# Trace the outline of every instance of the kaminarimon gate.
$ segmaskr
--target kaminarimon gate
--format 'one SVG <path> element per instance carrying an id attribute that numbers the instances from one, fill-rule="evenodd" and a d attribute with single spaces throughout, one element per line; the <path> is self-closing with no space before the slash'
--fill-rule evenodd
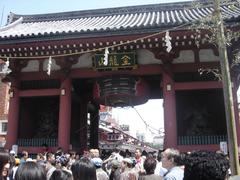
<path id="1" fill-rule="evenodd" d="M 177 148 L 182 151 L 188 151 L 196 149 L 203 149 L 218 150 L 220 142 L 227 141 L 227 133 L 222 83 L 217 76 L 217 72 L 220 68 L 218 47 L 208 42 L 208 31 L 203 31 L 199 34 L 190 28 L 191 24 L 214 13 L 211 2 L 203 1 L 203 7 L 196 8 L 192 6 L 192 2 L 160 4 L 103 9 L 32 15 L 19 15 L 11 13 L 8 18 L 8 24 L 0 29 L 0 53 L 3 60 L 10 63 L 9 67 L 12 71 L 2 81 L 11 83 L 7 139 L 6 148 L 10 148 L 15 144 L 19 145 L 19 150 L 25 149 L 33 153 L 41 151 L 44 144 L 52 148 L 62 147 L 65 151 L 71 148 L 80 150 L 98 146 L 99 104 L 115 107 L 131 106 L 145 103 L 149 99 L 164 99 L 165 148 L 170 147 Z M 226 25 L 234 35 L 238 35 L 240 12 L 239 6 L 225 4 L 221 8 Z M 237 112 L 237 97 L 236 93 L 239 85 L 239 66 L 231 66 L 231 73 L 235 111 Z M 239 45 L 239 40 L 236 36 L 228 47 L 230 54 L 229 59 L 230 65 L 234 58 L 233 54 Z M 167 51 L 168 38 L 164 38 L 168 31 L 171 38 L 171 52 Z M 239 118 L 236 112 L 236 125 L 238 138 L 240 137 Z M 90 121 L 90 129 L 87 123 L 88 117 Z M 89 142 L 87 135 L 90 130 Z M 161 121 L 160 117 L 155 117 Z"/>

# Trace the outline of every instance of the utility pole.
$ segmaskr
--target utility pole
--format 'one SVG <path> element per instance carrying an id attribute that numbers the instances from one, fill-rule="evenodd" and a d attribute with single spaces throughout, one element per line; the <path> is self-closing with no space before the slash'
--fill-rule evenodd
<path id="1" fill-rule="evenodd" d="M 217 33 L 218 31 L 217 37 L 218 45 L 220 60 L 222 79 L 224 94 L 225 111 L 226 115 L 226 119 L 228 138 L 228 142 L 230 161 L 231 171 L 232 175 L 240 175 L 239 163 L 238 154 L 238 148 L 236 130 L 236 126 L 234 109 L 232 91 L 232 85 L 230 75 L 229 65 L 227 51 L 226 43 L 226 39 L 224 34 L 224 30 L 223 21 L 220 8 L 220 1 L 218 0 L 214 0 L 214 6 L 216 18 L 217 26 L 216 28 L 218 28 Z"/>

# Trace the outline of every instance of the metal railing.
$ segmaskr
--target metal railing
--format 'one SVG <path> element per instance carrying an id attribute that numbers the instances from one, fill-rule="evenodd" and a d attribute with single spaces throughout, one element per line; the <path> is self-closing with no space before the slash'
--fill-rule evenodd
<path id="1" fill-rule="evenodd" d="M 33 138 L 31 139 L 21 138 L 17 140 L 17 142 L 18 146 L 33 147 L 40 147 L 44 145 L 45 143 L 48 146 L 52 147 L 56 147 L 57 145 L 57 139 L 55 138 L 48 138 L 50 139 L 44 138 Z"/>
<path id="2" fill-rule="evenodd" d="M 196 145 L 213 144 L 218 144 L 222 141 L 227 141 L 227 135 L 206 135 L 202 136 L 179 136 L 178 139 L 178 145 Z"/>

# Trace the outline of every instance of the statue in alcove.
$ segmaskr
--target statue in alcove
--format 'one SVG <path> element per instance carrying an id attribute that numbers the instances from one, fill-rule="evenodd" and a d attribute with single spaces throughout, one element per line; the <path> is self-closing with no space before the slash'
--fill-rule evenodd
<path id="1" fill-rule="evenodd" d="M 41 113 L 40 114 L 38 124 L 37 132 L 35 133 L 37 133 L 35 137 L 38 138 L 56 138 L 57 136 L 57 126 L 55 122 L 54 121 L 54 114 L 51 112 L 43 112 Z"/>
<path id="2" fill-rule="evenodd" d="M 203 135 L 208 135 L 212 134 L 212 129 L 210 124 L 211 116 L 209 112 L 208 112 L 206 108 L 198 106 L 195 105 L 187 110 L 186 112 L 185 110 L 185 114 L 183 118 L 184 121 L 187 126 L 186 133 L 186 135 L 190 136 Z"/>

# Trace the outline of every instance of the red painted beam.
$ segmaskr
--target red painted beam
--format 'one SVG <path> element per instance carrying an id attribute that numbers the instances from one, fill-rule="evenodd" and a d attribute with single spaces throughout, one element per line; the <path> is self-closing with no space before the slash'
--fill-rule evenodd
<path id="1" fill-rule="evenodd" d="M 152 65 L 137 65 L 139 66 L 135 69 L 129 70 L 124 70 L 100 71 L 102 72 L 92 69 L 94 68 L 86 68 L 72 69 L 69 75 L 71 79 L 72 78 L 95 78 L 114 75 L 122 74 L 122 75 L 126 74 L 127 75 L 136 75 L 140 76 L 145 75 L 159 75 L 163 73 L 163 65 L 159 64 L 154 64 Z M 173 64 L 172 67 L 172 71 L 175 72 L 197 72 L 199 68 L 216 68 L 220 67 L 218 62 L 214 62 L 212 63 L 199 63 L 191 64 L 193 63 L 181 64 Z M 53 71 L 50 77 L 44 72 L 29 72 L 21 73 L 20 78 L 22 81 L 25 80 L 41 80 L 56 79 L 60 79 L 64 78 L 64 74 L 60 71 Z"/>
<path id="2" fill-rule="evenodd" d="M 37 90 L 23 90 L 19 91 L 19 96 L 22 97 L 29 97 L 44 96 L 56 96 L 60 95 L 60 89 L 41 89 Z"/>
<path id="3" fill-rule="evenodd" d="M 152 65 L 140 65 L 135 69 L 130 70 L 102 71 L 101 72 L 93 69 L 94 68 L 86 68 L 72 69 L 69 75 L 72 78 L 95 78 L 114 75 L 122 74 L 122 75 L 126 74 L 127 75 L 156 75 L 160 74 L 159 75 L 163 73 L 163 65 L 157 64 L 159 65 L 156 64 Z M 219 67 L 219 63 L 218 63 L 212 62 L 214 63 L 200 63 L 190 64 L 192 63 L 186 64 L 173 64 L 172 67 L 173 72 L 197 72 L 199 68 L 215 68 Z M 44 72 L 33 72 L 21 73 L 20 78 L 22 81 L 25 80 L 41 80 L 56 79 L 60 79 L 64 78 L 64 74 L 60 71 L 53 71 L 50 77 Z"/>
<path id="4" fill-rule="evenodd" d="M 94 78 L 108 76 L 117 75 L 121 74 L 122 75 L 152 75 L 159 74 L 159 76 L 162 72 L 162 65 L 139 65 L 136 69 L 128 70 L 123 70 L 101 71 L 101 72 L 93 70 L 94 69 L 72 69 L 70 76 L 72 78 Z"/>
<path id="5" fill-rule="evenodd" d="M 175 88 L 175 90 L 191 90 L 208 89 L 218 89 L 222 88 L 222 84 L 221 82 L 213 81 L 209 81 L 205 82 L 183 82 L 179 83 L 179 82 L 174 84 Z"/>
<path id="6" fill-rule="evenodd" d="M 102 72 L 92 69 L 92 68 L 72 69 L 69 75 L 70 78 L 95 78 L 107 76 L 122 74 L 121 75 L 127 74 L 125 75 L 152 75 L 159 74 L 159 76 L 162 72 L 162 65 L 139 65 L 136 69 L 130 70 L 124 70 L 100 71 Z M 56 79 L 60 79 L 64 78 L 64 74 L 59 71 L 54 72 L 54 70 L 51 75 L 52 76 L 49 76 L 45 73 L 47 72 L 33 72 L 21 73 L 20 77 L 21 81 L 28 80 L 43 80 Z"/>

